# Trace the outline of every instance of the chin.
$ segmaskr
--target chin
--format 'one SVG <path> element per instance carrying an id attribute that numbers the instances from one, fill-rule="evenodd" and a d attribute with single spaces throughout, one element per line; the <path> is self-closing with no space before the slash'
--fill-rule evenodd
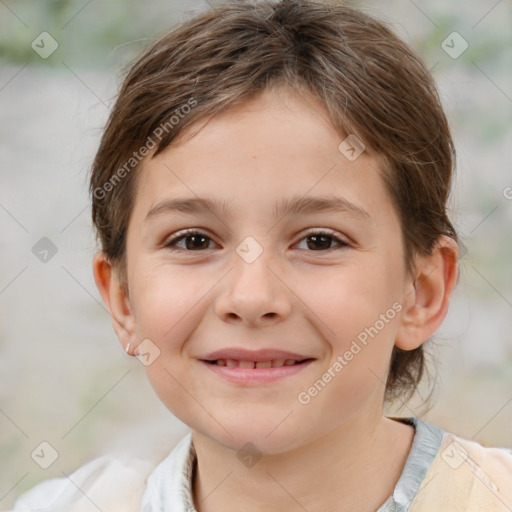
<path id="1" fill-rule="evenodd" d="M 277 421 L 262 421 L 256 422 L 251 417 L 249 421 L 237 422 L 227 422 L 219 418 L 218 420 L 225 428 L 225 430 L 217 424 L 212 428 L 211 423 L 205 430 L 204 425 L 200 428 L 194 429 L 227 448 L 236 452 L 253 451 L 259 454 L 277 454 L 284 453 L 296 447 L 300 442 L 302 434 L 298 432 L 296 428 L 284 428 L 283 424 L 280 425 L 282 418 Z"/>

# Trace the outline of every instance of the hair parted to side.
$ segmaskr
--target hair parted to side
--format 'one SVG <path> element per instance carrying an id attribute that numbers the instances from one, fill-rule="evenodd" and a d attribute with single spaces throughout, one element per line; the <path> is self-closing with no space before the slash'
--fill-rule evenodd
<path id="1" fill-rule="evenodd" d="M 137 189 L 137 168 L 148 149 L 154 148 L 147 158 L 160 153 L 189 127 L 248 100 L 269 88 L 283 85 L 300 94 L 314 98 L 324 107 L 333 125 L 340 133 L 340 143 L 347 134 L 356 134 L 379 160 L 386 185 L 400 218 L 405 250 L 405 267 L 410 273 L 413 269 L 413 258 L 416 253 L 429 253 L 442 233 L 457 241 L 457 234 L 448 217 L 446 207 L 451 187 L 455 150 L 433 78 L 419 56 L 382 23 L 354 8 L 344 5 L 330 5 L 300 0 L 273 1 L 242 1 L 220 5 L 182 23 L 147 49 L 129 70 L 109 118 L 92 167 L 90 190 L 92 198 L 92 217 L 100 247 L 116 270 L 127 292 L 125 241 L 127 229 Z M 423 345 L 409 352 L 393 347 L 385 398 L 390 401 L 401 395 L 412 396 L 424 372 L 425 363 Z"/>

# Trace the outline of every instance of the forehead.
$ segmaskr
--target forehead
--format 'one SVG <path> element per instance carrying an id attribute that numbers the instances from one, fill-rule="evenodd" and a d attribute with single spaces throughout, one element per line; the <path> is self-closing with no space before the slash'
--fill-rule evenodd
<path id="1" fill-rule="evenodd" d="M 274 212 L 282 210 L 283 198 L 311 195 L 328 195 L 339 196 L 357 205 L 365 197 L 374 213 L 390 205 L 376 159 L 365 151 L 355 160 L 349 160 L 339 147 L 346 136 L 335 131 L 324 107 L 309 96 L 301 96 L 282 89 L 267 91 L 242 104 L 216 115 L 200 127 L 199 131 L 193 126 L 174 143 L 156 157 L 145 160 L 139 172 L 135 206 L 138 215 L 145 215 L 160 202 L 179 197 L 209 197 L 233 207 L 235 212 L 239 209 L 258 208 Z"/>
<path id="2" fill-rule="evenodd" d="M 316 98 L 304 92 L 296 92 L 284 86 L 265 90 L 237 105 L 217 114 L 207 121 L 195 123 L 200 127 L 192 126 L 182 132 L 172 143 L 170 148 L 177 157 L 183 147 L 187 153 L 196 150 L 201 150 L 206 146 L 226 146 L 231 143 L 229 154 L 233 157 L 239 156 L 245 159 L 252 152 L 251 158 L 256 158 L 266 152 L 271 155 L 277 150 L 288 158 L 300 158 L 303 153 L 310 157 L 327 159 L 338 153 L 337 144 L 332 144 L 332 140 L 325 140 L 326 131 L 330 131 L 335 143 L 341 136 L 335 132 L 325 107 Z"/>

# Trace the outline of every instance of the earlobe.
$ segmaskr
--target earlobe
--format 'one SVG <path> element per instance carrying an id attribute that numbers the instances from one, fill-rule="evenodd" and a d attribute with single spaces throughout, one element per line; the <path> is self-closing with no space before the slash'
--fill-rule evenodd
<path id="1" fill-rule="evenodd" d="M 131 347 L 135 347 L 135 324 L 128 297 L 124 288 L 121 284 L 115 271 L 103 252 L 97 252 L 93 259 L 93 273 L 96 284 L 111 318 L 112 324 L 118 338 L 127 354 L 134 355 Z"/>
<path id="2" fill-rule="evenodd" d="M 450 297 L 455 286 L 458 274 L 458 245 L 452 238 L 442 235 L 438 240 L 430 255 L 417 255 L 414 279 L 409 280 L 407 284 L 408 289 L 404 291 L 403 309 L 400 327 L 394 345 L 404 350 L 413 350 L 429 339 L 439 327 L 447 314 Z"/>

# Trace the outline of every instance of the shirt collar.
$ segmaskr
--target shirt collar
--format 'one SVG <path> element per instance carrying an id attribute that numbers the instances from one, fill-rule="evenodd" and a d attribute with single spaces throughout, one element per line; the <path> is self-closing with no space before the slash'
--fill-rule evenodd
<path id="1" fill-rule="evenodd" d="M 193 505 L 192 492 L 193 477 L 196 465 L 196 454 L 192 439 L 192 435 L 190 431 L 175 447 L 166 459 L 161 462 L 149 476 L 147 480 L 146 490 L 142 499 L 142 512 L 162 512 L 166 511 L 179 512 L 196 512 Z"/>
<path id="2" fill-rule="evenodd" d="M 444 431 L 438 427 L 425 422 L 417 418 L 409 417 L 411 418 L 391 418 L 413 426 L 415 430 L 415 433 L 410 451 L 400 477 L 395 487 L 393 494 L 388 499 L 376 512 L 406 512 L 419 491 L 423 481 L 430 467 L 440 448 L 444 434 Z"/>
<path id="3" fill-rule="evenodd" d="M 192 440 L 192 434 L 190 431 L 175 447 L 166 459 L 162 461 L 148 477 L 146 489 L 142 501 L 142 512 L 161 512 L 165 511 L 180 512 L 197 512 L 193 506 L 192 489 L 192 483 L 196 466 L 197 456 Z M 416 429 L 412 446 L 401 475 L 396 485 L 393 494 L 376 512 L 406 512 L 418 492 L 428 470 L 437 454 L 443 438 L 444 431 L 419 419 L 412 418 L 392 418 L 411 425 Z"/>

